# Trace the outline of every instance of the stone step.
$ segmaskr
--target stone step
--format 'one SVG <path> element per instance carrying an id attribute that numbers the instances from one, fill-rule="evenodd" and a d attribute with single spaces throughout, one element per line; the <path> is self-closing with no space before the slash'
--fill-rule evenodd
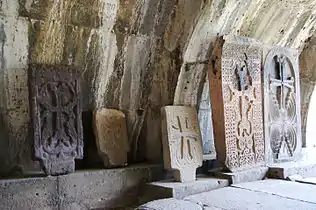
<path id="1" fill-rule="evenodd" d="M 218 177 L 228 179 L 230 184 L 235 184 L 239 183 L 255 181 L 264 179 L 265 178 L 269 168 L 267 167 L 256 167 L 249 169 L 240 171 L 238 172 L 215 172 L 215 175 Z"/>
<path id="2" fill-rule="evenodd" d="M 195 182 L 184 183 L 176 182 L 172 180 L 168 180 L 148 183 L 145 186 L 142 193 L 142 203 L 144 203 L 155 200 L 159 199 L 168 198 L 173 198 L 180 199 L 185 197 L 191 195 L 216 189 L 228 186 L 229 184 L 228 179 L 215 178 L 204 176 L 199 176 Z"/>

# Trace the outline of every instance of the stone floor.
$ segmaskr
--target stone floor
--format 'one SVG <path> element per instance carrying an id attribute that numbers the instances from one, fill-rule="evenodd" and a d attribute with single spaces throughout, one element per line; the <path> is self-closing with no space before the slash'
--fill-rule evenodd
<path id="1" fill-rule="evenodd" d="M 188 196 L 182 199 L 167 199 L 157 200 L 146 204 L 138 209 L 153 209 L 157 210 L 180 209 L 190 209 L 209 210 L 213 209 L 237 210 L 255 210 L 290 209 L 296 210 L 307 209 L 316 209 L 316 185 L 312 184 L 302 183 L 290 181 L 271 179 L 258 181 L 232 185 L 231 186 L 211 191 Z"/>

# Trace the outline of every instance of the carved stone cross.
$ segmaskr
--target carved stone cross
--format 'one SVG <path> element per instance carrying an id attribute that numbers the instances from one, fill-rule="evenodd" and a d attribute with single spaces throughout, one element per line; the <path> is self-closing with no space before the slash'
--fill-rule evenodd
<path id="1" fill-rule="evenodd" d="M 280 88 L 280 97 L 279 106 L 280 118 L 279 118 L 281 125 L 279 136 L 280 140 L 277 145 L 276 152 L 276 158 L 278 158 L 283 142 L 285 143 L 288 150 L 291 156 L 293 156 L 293 152 L 288 139 L 287 123 L 287 110 L 286 103 L 287 95 L 285 91 L 286 88 L 290 89 L 291 92 L 294 88 L 294 81 L 293 77 L 290 77 L 290 79 L 286 79 L 285 68 L 285 60 L 284 56 L 280 55 L 282 56 L 277 55 L 274 59 L 276 65 L 276 69 L 278 74 L 278 79 L 276 79 L 270 78 L 270 86 Z"/>
<path id="2" fill-rule="evenodd" d="M 191 149 L 191 145 L 190 141 L 197 141 L 197 140 L 199 137 L 199 135 L 195 133 L 194 134 L 194 129 L 190 129 L 188 123 L 188 118 L 185 118 L 185 124 L 184 122 L 185 127 L 185 131 L 182 127 L 182 124 L 180 118 L 180 116 L 177 116 L 177 126 L 173 125 L 172 124 L 172 128 L 179 131 L 176 135 L 179 136 L 179 140 L 181 141 L 181 145 L 180 149 L 181 153 L 181 159 L 183 159 L 185 155 L 184 152 L 185 143 L 183 142 L 186 142 L 186 145 L 188 153 L 187 155 L 188 155 L 190 159 L 193 159 L 193 157 Z"/>
<path id="3" fill-rule="evenodd" d="M 163 119 L 162 124 L 163 142 L 164 164 L 166 169 L 170 169 L 174 170 L 174 176 L 177 181 L 183 182 L 187 182 L 194 181 L 195 179 L 196 168 L 202 165 L 203 155 L 201 134 L 199 128 L 196 110 L 192 107 L 180 106 L 167 106 L 162 108 L 162 113 Z"/>
<path id="4" fill-rule="evenodd" d="M 30 65 L 29 73 L 30 97 L 32 113 L 32 119 L 34 131 L 34 138 L 35 156 L 39 159 L 46 174 L 52 175 L 56 175 L 69 173 L 75 171 L 75 165 L 74 158 L 83 158 L 83 135 L 81 119 L 81 115 L 80 82 L 73 69 L 67 66 L 59 66 L 61 67 L 42 65 Z"/>

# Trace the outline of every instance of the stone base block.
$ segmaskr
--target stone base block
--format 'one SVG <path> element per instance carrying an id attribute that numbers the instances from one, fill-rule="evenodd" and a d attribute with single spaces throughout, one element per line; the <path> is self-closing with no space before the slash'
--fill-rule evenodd
<path id="1" fill-rule="evenodd" d="M 222 172 L 217 172 L 215 173 L 218 177 L 228 179 L 230 184 L 234 184 L 246 182 L 250 182 L 264 179 L 266 176 L 268 171 L 268 167 L 258 167 L 246 170 L 245 170 L 238 172 L 226 172 L 228 173 Z"/>
<path id="2" fill-rule="evenodd" d="M 316 177 L 316 163 L 308 163 L 301 161 L 299 162 L 291 162 L 274 164 L 269 166 L 269 172 L 268 174 L 269 178 L 287 179 L 289 176 L 298 175 L 299 175 L 304 178 L 309 177 Z"/>
<path id="3" fill-rule="evenodd" d="M 83 171 L 76 171 L 75 173 L 61 176 L 34 178 L 20 179 L 0 180 L 0 210 L 41 209 L 70 209 L 83 210 L 113 208 L 120 208 L 139 204 L 138 200 L 140 193 L 141 186 L 148 182 L 154 181 L 163 178 L 163 169 L 162 165 L 138 165 L 124 168 Z"/>
<path id="4" fill-rule="evenodd" d="M 209 191 L 220 188 L 228 186 L 228 180 L 224 179 L 215 178 L 207 177 L 198 177 L 196 181 L 187 183 L 174 182 L 173 180 L 161 181 L 149 183 L 145 185 L 143 193 L 142 192 L 143 197 L 142 199 L 143 203 L 154 200 L 166 198 L 172 198 L 181 199 L 187 196 L 203 192 Z"/>

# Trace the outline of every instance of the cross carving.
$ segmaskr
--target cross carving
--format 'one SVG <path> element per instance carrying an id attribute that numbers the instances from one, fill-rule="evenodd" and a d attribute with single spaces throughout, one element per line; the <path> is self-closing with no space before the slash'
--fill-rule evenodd
<path id="1" fill-rule="evenodd" d="M 188 120 L 189 119 L 185 118 L 185 130 L 183 130 L 180 118 L 181 117 L 177 116 L 177 126 L 172 125 L 172 128 L 179 131 L 179 135 L 181 143 L 181 149 L 180 147 L 181 155 L 181 159 L 185 158 L 184 157 L 184 149 L 185 139 L 186 141 L 186 142 L 190 159 L 193 159 L 193 157 L 191 145 L 191 141 L 197 141 L 198 137 L 198 134 L 196 134 L 195 130 L 190 129 L 188 124 Z"/>
<path id="2" fill-rule="evenodd" d="M 47 136 L 46 132 L 43 134 L 45 138 L 49 138 L 52 140 L 47 144 L 45 146 L 45 150 L 52 154 L 67 152 L 67 150 L 71 150 L 72 148 L 71 142 L 67 136 L 65 129 L 65 125 L 69 130 L 70 128 L 68 123 L 64 124 L 66 120 L 63 113 L 67 113 L 68 117 L 74 118 L 73 114 L 73 110 L 75 98 L 71 98 L 70 103 L 68 104 L 63 104 L 62 100 L 64 96 L 63 90 L 69 89 L 71 91 L 72 97 L 75 92 L 72 86 L 68 85 L 63 82 L 59 83 L 53 82 L 48 82 L 42 90 L 40 96 L 48 94 L 50 88 L 51 92 L 51 95 L 53 103 L 49 104 L 46 100 L 40 100 L 40 104 L 43 109 L 43 117 L 45 118 L 49 112 L 55 113 L 55 117 L 54 121 L 56 126 L 53 131 L 54 132 L 52 136 Z M 70 131 L 68 133 L 73 137 L 73 133 Z"/>
<path id="3" fill-rule="evenodd" d="M 294 81 L 293 77 L 287 78 L 286 79 L 285 68 L 285 60 L 284 56 L 278 56 L 278 55 L 274 58 L 276 66 L 276 69 L 278 73 L 278 79 L 270 78 L 269 77 L 270 82 L 269 82 L 271 87 L 275 87 L 280 89 L 280 100 L 279 105 L 280 117 L 281 123 L 280 136 L 279 136 L 281 140 L 279 146 L 278 144 L 277 153 L 277 157 L 282 146 L 282 143 L 285 142 L 288 150 L 291 156 L 293 156 L 293 152 L 289 143 L 288 136 L 287 131 L 286 133 L 287 127 L 286 122 L 287 118 L 286 101 L 287 96 L 286 95 L 285 88 L 289 88 L 291 92 L 294 88 Z"/>

